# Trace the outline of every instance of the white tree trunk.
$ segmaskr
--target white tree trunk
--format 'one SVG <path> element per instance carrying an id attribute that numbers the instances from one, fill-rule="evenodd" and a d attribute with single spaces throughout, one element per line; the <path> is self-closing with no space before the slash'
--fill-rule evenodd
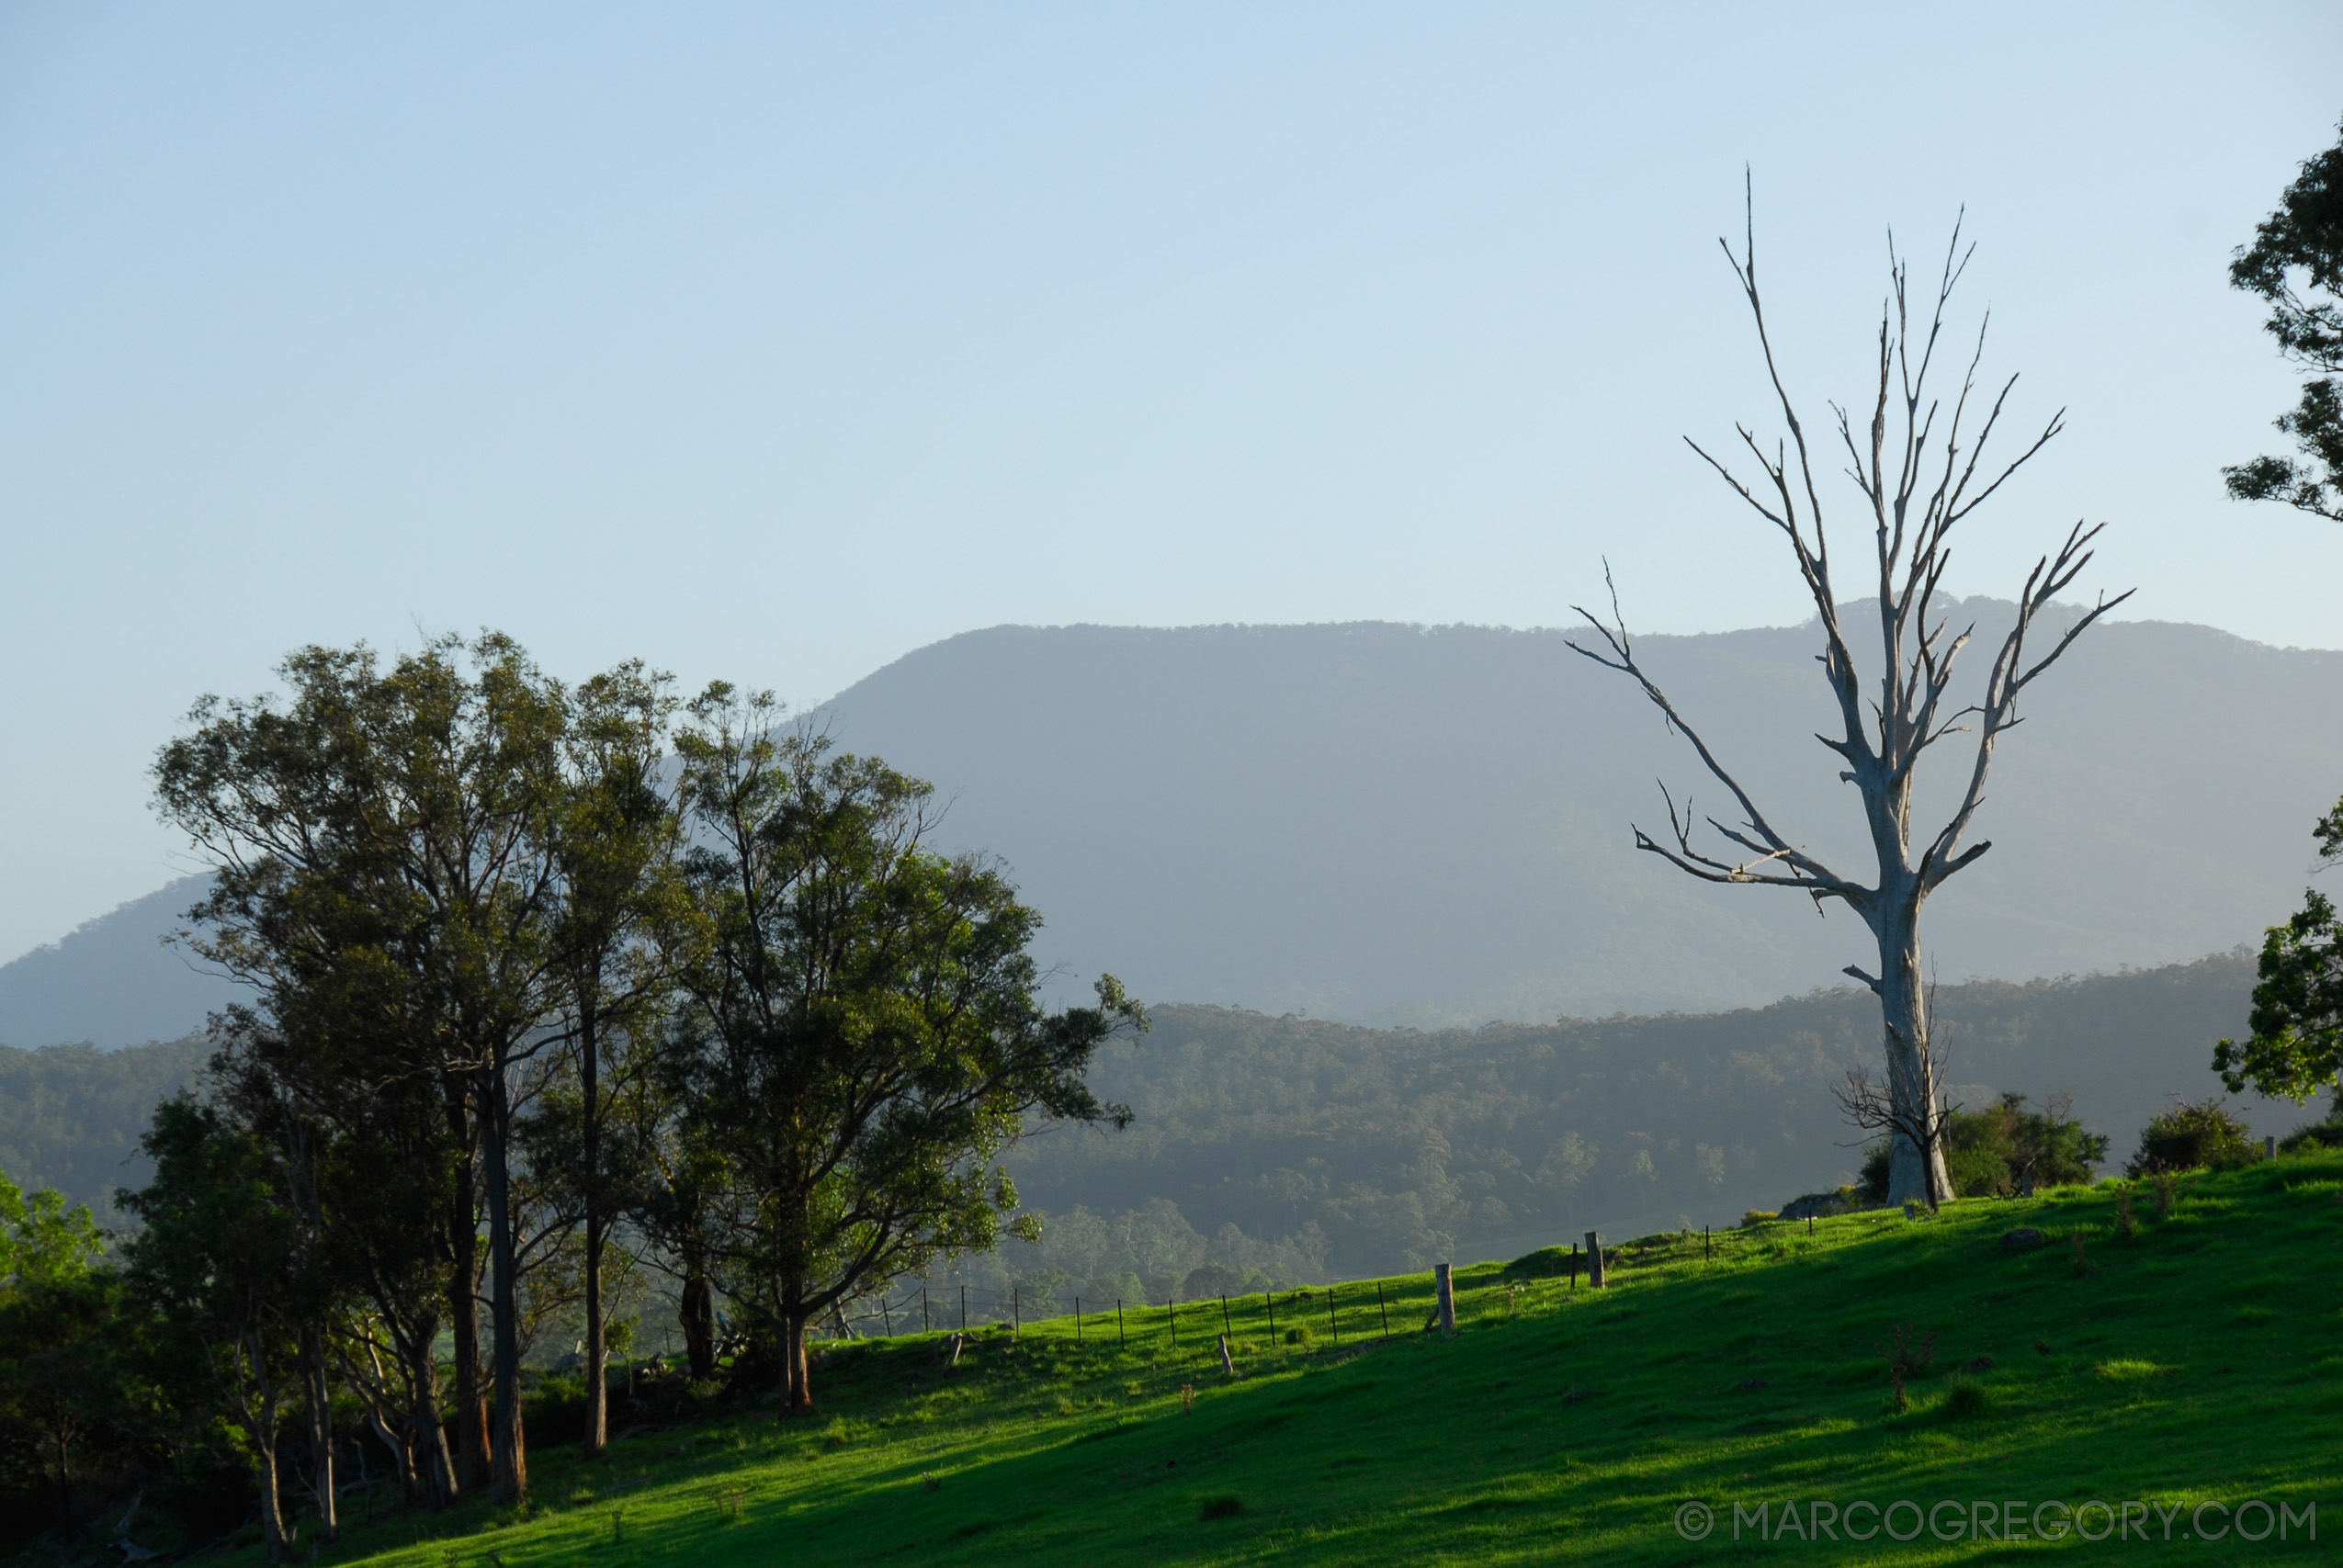
<path id="1" fill-rule="evenodd" d="M 1889 1203 L 1933 1202 L 1952 1193 L 1940 1146 L 1924 1150 L 1907 1128 L 1934 1124 L 1931 1111 L 1940 1098 L 1929 1044 L 1927 993 L 1920 958 L 1917 909 L 1904 909 L 1900 901 L 1879 917 L 1880 992 L 1884 1017 L 1888 1089 L 1901 1128 L 1892 1132 Z"/>

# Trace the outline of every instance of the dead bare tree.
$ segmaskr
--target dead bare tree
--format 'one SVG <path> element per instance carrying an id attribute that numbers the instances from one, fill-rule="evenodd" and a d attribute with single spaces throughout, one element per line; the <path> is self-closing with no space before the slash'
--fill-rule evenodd
<path id="1" fill-rule="evenodd" d="M 1979 467 L 2017 377 L 2004 382 L 1971 442 L 1963 444 L 1986 331 L 1981 321 L 1972 359 L 1940 438 L 1941 400 L 1927 389 L 1949 299 L 1968 262 L 1957 221 L 1915 364 L 1906 264 L 1888 237 L 1892 288 L 1879 329 L 1877 395 L 1864 446 L 1843 407 L 1830 405 L 1875 533 L 1880 658 L 1876 696 L 1867 701 L 1834 592 L 1814 459 L 1771 345 L 1756 276 L 1752 217 L 1740 257 L 1719 239 L 1745 294 L 1789 439 L 1769 459 L 1749 426 L 1736 430 L 1764 477 L 1754 488 L 1688 436 L 1686 444 L 1788 542 L 1819 617 L 1825 646 L 1818 659 L 1837 704 L 1842 735 L 1816 737 L 1844 762 L 1839 779 L 1857 786 L 1876 858 L 1876 876 L 1867 884 L 1840 874 L 1783 834 L 1636 660 L 1613 587 L 1610 622 L 1576 606 L 1604 647 L 1570 646 L 1592 660 L 1633 678 L 1739 807 L 1738 826 L 1704 818 L 1732 851 L 1696 851 L 1690 798 L 1681 813 L 1663 784 L 1671 843 L 1634 829 L 1636 845 L 1706 881 L 1785 887 L 1843 903 L 1864 919 L 1877 943 L 1879 974 L 1847 966 L 1882 998 L 1888 1095 L 1896 1112 L 1889 1200 L 1899 1202 L 1949 1191 L 1940 1149 L 1914 1135 L 1937 1102 L 1918 920 L 1927 897 L 1992 847 L 1988 840 L 1962 847 L 1980 805 L 1997 739 L 2018 723 L 2017 699 L 2089 626 L 2131 595 L 2104 596 L 2070 624 L 2043 656 L 2028 663 L 2026 640 L 2035 618 L 2082 573 L 2101 525 L 2077 525 L 2030 572 L 1978 702 L 1946 712 L 1956 660 L 1976 630 L 1973 623 L 1952 638 L 1933 603 L 1949 560 L 1948 536 L 2062 429 L 2064 410 L 1998 472 Z M 1949 819 L 1913 853 L 1912 796 L 1916 768 L 1928 750 L 1955 732 L 1975 735 L 1967 785 Z"/>

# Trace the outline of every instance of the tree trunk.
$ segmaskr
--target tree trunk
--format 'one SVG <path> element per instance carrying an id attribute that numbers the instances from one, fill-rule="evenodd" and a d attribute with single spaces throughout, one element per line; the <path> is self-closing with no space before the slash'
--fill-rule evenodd
<path id="1" fill-rule="evenodd" d="M 598 1021 L 590 986 L 581 988 L 579 1043 L 583 1118 L 583 1160 L 584 1175 L 583 1253 L 584 1369 L 586 1395 L 584 1450 L 589 1459 L 601 1456 L 607 1439 L 607 1352 L 602 1289 L 605 1229 L 601 1207 L 601 1109 L 598 1099 Z"/>
<path id="2" fill-rule="evenodd" d="M 712 1291 L 710 1281 L 688 1253 L 685 1261 L 686 1271 L 679 1305 L 679 1314 L 685 1337 L 690 1380 L 696 1382 L 712 1380 L 715 1374 L 715 1354 Z"/>
<path id="3" fill-rule="evenodd" d="M 338 1540 L 338 1517 L 334 1482 L 334 1442 L 323 1330 L 318 1325 L 309 1324 L 301 1329 L 307 1424 L 311 1452 L 311 1486 L 318 1517 L 322 1542 L 329 1545 Z"/>
<path id="4" fill-rule="evenodd" d="M 800 1309 L 791 1308 L 784 1312 L 785 1407 L 790 1415 L 809 1415 L 813 1408 L 806 1351 L 808 1315 Z"/>
<path id="5" fill-rule="evenodd" d="M 436 1507 L 445 1508 L 453 1503 L 460 1492 L 458 1472 L 439 1415 L 439 1386 L 434 1351 L 435 1335 L 418 1335 L 413 1348 L 410 1381 L 414 1399 L 410 1419 L 417 1451 L 416 1461 L 427 1479 Z"/>
<path id="6" fill-rule="evenodd" d="M 1917 907 L 1905 908 L 1903 899 L 1885 900 L 1878 923 L 1878 944 L 1882 967 L 1879 989 L 1884 1012 L 1888 1089 L 1899 1127 L 1892 1131 L 1888 1203 L 1922 1202 L 1932 1208 L 1952 1191 L 1940 1137 L 1927 1149 L 1911 1135 L 1913 1127 L 1935 1127 L 1939 1089 L 1929 1043 L 1927 994 L 1919 941 Z"/>
<path id="7" fill-rule="evenodd" d="M 259 1487 L 259 1509 L 264 1530 L 265 1562 L 273 1568 L 284 1562 L 290 1543 L 287 1539 L 279 1494 L 279 1462 L 274 1432 L 269 1432 L 268 1439 L 255 1444 Z"/>
<path id="8" fill-rule="evenodd" d="M 457 1477 L 461 1488 L 479 1486 L 488 1479 L 490 1451 L 486 1397 L 481 1382 L 478 1306 L 480 1271 L 473 1131 L 461 1081 L 451 1078 L 446 1088 L 447 1114 L 458 1149 L 461 1151 L 447 1218 L 451 1261 L 447 1292 L 455 1382 Z"/>
<path id="9" fill-rule="evenodd" d="M 481 1074 L 481 1129 L 491 1264 L 491 1314 L 494 1416 L 492 1495 L 497 1502 L 515 1506 L 526 1500 L 527 1485 L 519 1371 L 515 1252 L 511 1224 L 508 1150 L 509 1107 L 503 1067 L 498 1065 Z"/>

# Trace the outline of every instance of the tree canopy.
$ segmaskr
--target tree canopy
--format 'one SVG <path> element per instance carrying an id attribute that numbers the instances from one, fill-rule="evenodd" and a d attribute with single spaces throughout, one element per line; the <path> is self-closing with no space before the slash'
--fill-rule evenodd
<path id="1" fill-rule="evenodd" d="M 2262 456 L 2223 470 L 2229 493 L 2237 500 L 2275 500 L 2330 521 L 2343 522 L 2343 140 L 2302 164 L 2298 175 L 2282 192 L 2279 208 L 2258 226 L 2253 242 L 2238 250 L 2229 269 L 2232 286 L 2263 299 L 2270 307 L 2265 325 L 2285 356 L 2311 370 L 2295 406 L 2274 421 L 2277 430 L 2294 438 L 2296 457 Z"/>

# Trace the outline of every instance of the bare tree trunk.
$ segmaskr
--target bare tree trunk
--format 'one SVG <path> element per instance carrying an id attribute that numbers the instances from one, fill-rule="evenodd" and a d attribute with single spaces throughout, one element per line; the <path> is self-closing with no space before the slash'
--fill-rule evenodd
<path id="1" fill-rule="evenodd" d="M 1923 1148 L 1911 1129 L 1934 1126 L 1939 1094 L 1929 1042 L 1927 992 L 1921 966 L 1917 909 L 1907 910 L 1899 903 L 1879 913 L 1880 994 L 1885 1020 L 1888 1092 L 1900 1123 L 1892 1131 L 1888 1203 L 1924 1202 L 1933 1209 L 1941 1198 L 1952 1196 L 1940 1138 Z"/>
<path id="2" fill-rule="evenodd" d="M 499 1066 L 482 1073 L 481 1118 L 484 1193 L 487 1202 L 491 1271 L 491 1318 L 494 1416 L 492 1495 L 500 1503 L 517 1504 L 526 1500 L 527 1483 L 520 1382 L 515 1245 L 511 1224 L 508 1149 L 509 1111 L 503 1070 Z"/>
<path id="3" fill-rule="evenodd" d="M 301 1333 L 308 1432 L 311 1451 L 311 1486 L 319 1520 L 322 1542 L 331 1544 L 338 1540 L 338 1517 L 334 1483 L 334 1442 L 323 1330 L 318 1325 L 304 1325 Z"/>

